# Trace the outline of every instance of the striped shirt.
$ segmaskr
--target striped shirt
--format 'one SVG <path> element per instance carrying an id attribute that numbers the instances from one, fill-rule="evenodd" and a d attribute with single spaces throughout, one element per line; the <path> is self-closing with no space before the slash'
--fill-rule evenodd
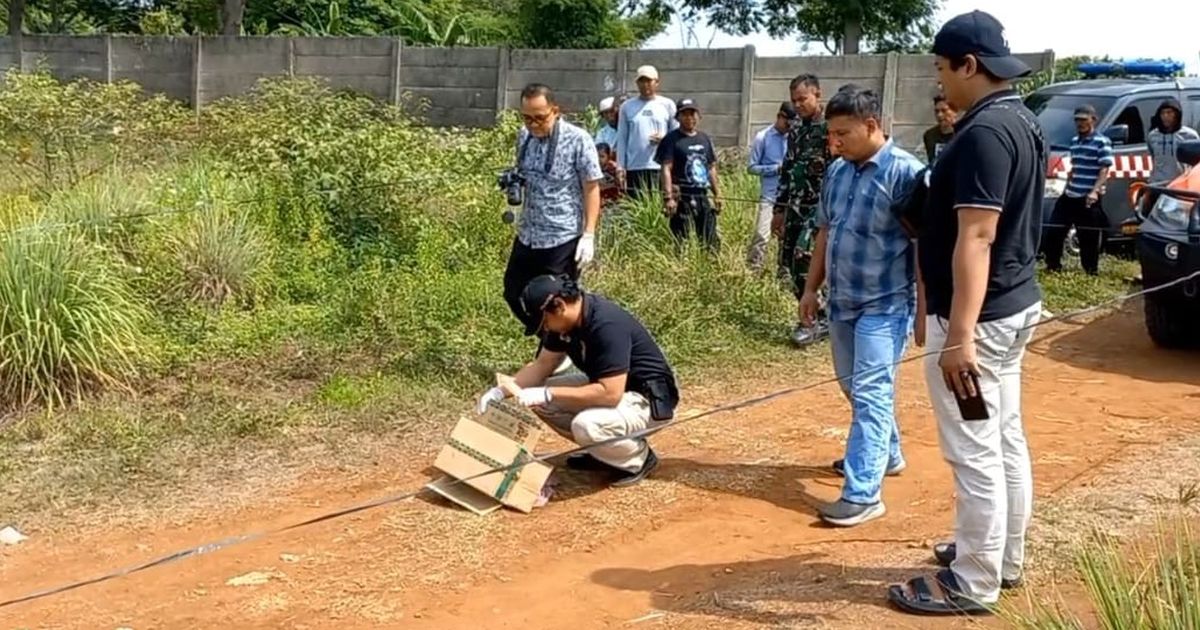
<path id="1" fill-rule="evenodd" d="M 861 165 L 839 158 L 828 167 L 822 187 L 817 219 L 818 226 L 828 230 L 826 260 L 830 315 L 835 320 L 853 320 L 863 315 L 884 315 L 912 312 L 915 306 L 915 268 L 912 244 L 899 219 L 902 208 L 915 187 L 924 164 L 917 157 L 897 147 L 890 138 L 877 153 Z"/>
<path id="2" fill-rule="evenodd" d="M 1070 151 L 1071 172 L 1065 191 L 1066 196 L 1077 198 L 1087 196 L 1095 186 L 1102 168 L 1112 167 L 1115 163 L 1111 141 L 1105 136 L 1095 132 L 1085 137 L 1075 136 L 1072 140 Z"/>

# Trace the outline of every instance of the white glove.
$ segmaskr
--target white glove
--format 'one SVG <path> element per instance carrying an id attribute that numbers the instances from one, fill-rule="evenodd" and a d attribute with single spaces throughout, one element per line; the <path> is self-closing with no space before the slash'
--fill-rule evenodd
<path id="1" fill-rule="evenodd" d="M 505 392 L 500 387 L 493 387 L 486 392 L 479 400 L 477 408 L 477 413 L 481 415 L 485 413 L 490 403 L 494 401 L 497 402 L 502 401 L 506 396 Z"/>
<path id="2" fill-rule="evenodd" d="M 527 407 L 542 406 L 548 404 L 552 398 L 549 388 L 545 387 L 535 387 L 522 389 L 518 395 L 518 400 L 522 405 Z"/>
<path id="3" fill-rule="evenodd" d="M 593 261 L 595 254 L 595 241 L 594 234 L 590 232 L 584 232 L 579 241 L 577 247 L 575 254 L 575 262 L 580 266 L 586 265 Z"/>

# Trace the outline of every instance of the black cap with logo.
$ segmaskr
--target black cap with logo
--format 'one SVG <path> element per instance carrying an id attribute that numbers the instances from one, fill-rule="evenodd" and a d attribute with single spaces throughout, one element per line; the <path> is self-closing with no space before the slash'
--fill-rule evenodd
<path id="1" fill-rule="evenodd" d="M 682 98 L 676 102 L 677 116 L 685 111 L 690 110 L 700 113 L 700 108 L 694 99 L 690 98 Z"/>
<path id="2" fill-rule="evenodd" d="M 789 120 L 793 120 L 798 117 L 798 113 L 792 103 L 788 101 L 784 101 L 781 105 L 778 113 L 784 116 Z"/>
<path id="3" fill-rule="evenodd" d="M 954 17 L 944 24 L 935 37 L 933 48 L 933 54 L 947 58 L 956 59 L 969 55 L 975 56 L 983 67 L 997 78 L 1005 80 L 1026 76 L 1033 71 L 1029 66 L 1011 53 L 1004 35 L 1004 27 L 995 17 L 983 11 L 977 10 Z"/>
<path id="4" fill-rule="evenodd" d="M 545 310 L 556 297 L 573 297 L 579 295 L 580 289 L 577 283 L 568 276 L 564 275 L 547 275 L 536 276 L 525 287 L 519 299 L 521 310 L 525 315 L 526 322 L 525 335 L 532 335 L 539 330 Z"/>

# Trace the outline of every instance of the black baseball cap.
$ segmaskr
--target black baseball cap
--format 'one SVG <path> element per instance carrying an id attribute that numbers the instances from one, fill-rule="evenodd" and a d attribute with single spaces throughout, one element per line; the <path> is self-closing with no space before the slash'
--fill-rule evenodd
<path id="1" fill-rule="evenodd" d="M 792 103 L 788 101 L 784 101 L 781 105 L 778 113 L 784 115 L 788 120 L 792 120 L 798 117 L 798 113 Z"/>
<path id="2" fill-rule="evenodd" d="M 1078 107 L 1074 110 L 1074 117 L 1076 120 L 1081 119 L 1094 119 L 1098 117 L 1096 110 L 1091 104 L 1085 104 Z"/>
<path id="3" fill-rule="evenodd" d="M 690 110 L 700 113 L 700 108 L 693 98 L 684 98 L 677 101 L 676 105 L 677 111 L 677 115 L 685 111 Z"/>
<path id="4" fill-rule="evenodd" d="M 1007 41 L 1004 36 L 1004 27 L 993 15 L 982 11 L 977 10 L 958 15 L 945 23 L 935 36 L 932 52 L 936 55 L 948 58 L 960 58 L 966 55 L 974 55 L 982 66 L 997 78 L 1006 80 L 1025 76 L 1033 72 L 1029 66 L 1011 53 Z"/>
<path id="5" fill-rule="evenodd" d="M 540 329 L 545 309 L 550 305 L 553 299 L 573 290 L 578 290 L 574 287 L 568 288 L 568 284 L 575 284 L 567 275 L 547 275 L 536 276 L 525 287 L 519 299 L 520 306 L 527 322 L 524 335 L 533 335 Z"/>

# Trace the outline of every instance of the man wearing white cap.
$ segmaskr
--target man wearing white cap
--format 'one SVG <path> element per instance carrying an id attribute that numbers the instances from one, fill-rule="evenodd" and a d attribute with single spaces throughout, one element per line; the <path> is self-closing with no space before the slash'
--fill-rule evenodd
<path id="1" fill-rule="evenodd" d="M 659 74 L 655 67 L 645 64 L 637 69 L 638 97 L 629 99 L 620 107 L 616 143 L 618 165 L 625 173 L 625 179 L 631 196 L 640 197 L 656 187 L 661 167 L 654 159 L 658 144 L 665 135 L 678 127 L 675 102 L 658 94 Z"/>
<path id="2" fill-rule="evenodd" d="M 599 104 L 599 113 L 601 117 L 600 125 L 594 136 L 596 145 L 605 144 L 611 147 L 615 147 L 617 136 L 617 129 L 619 116 L 618 111 L 618 105 L 615 97 L 609 96 L 601 100 Z"/>

